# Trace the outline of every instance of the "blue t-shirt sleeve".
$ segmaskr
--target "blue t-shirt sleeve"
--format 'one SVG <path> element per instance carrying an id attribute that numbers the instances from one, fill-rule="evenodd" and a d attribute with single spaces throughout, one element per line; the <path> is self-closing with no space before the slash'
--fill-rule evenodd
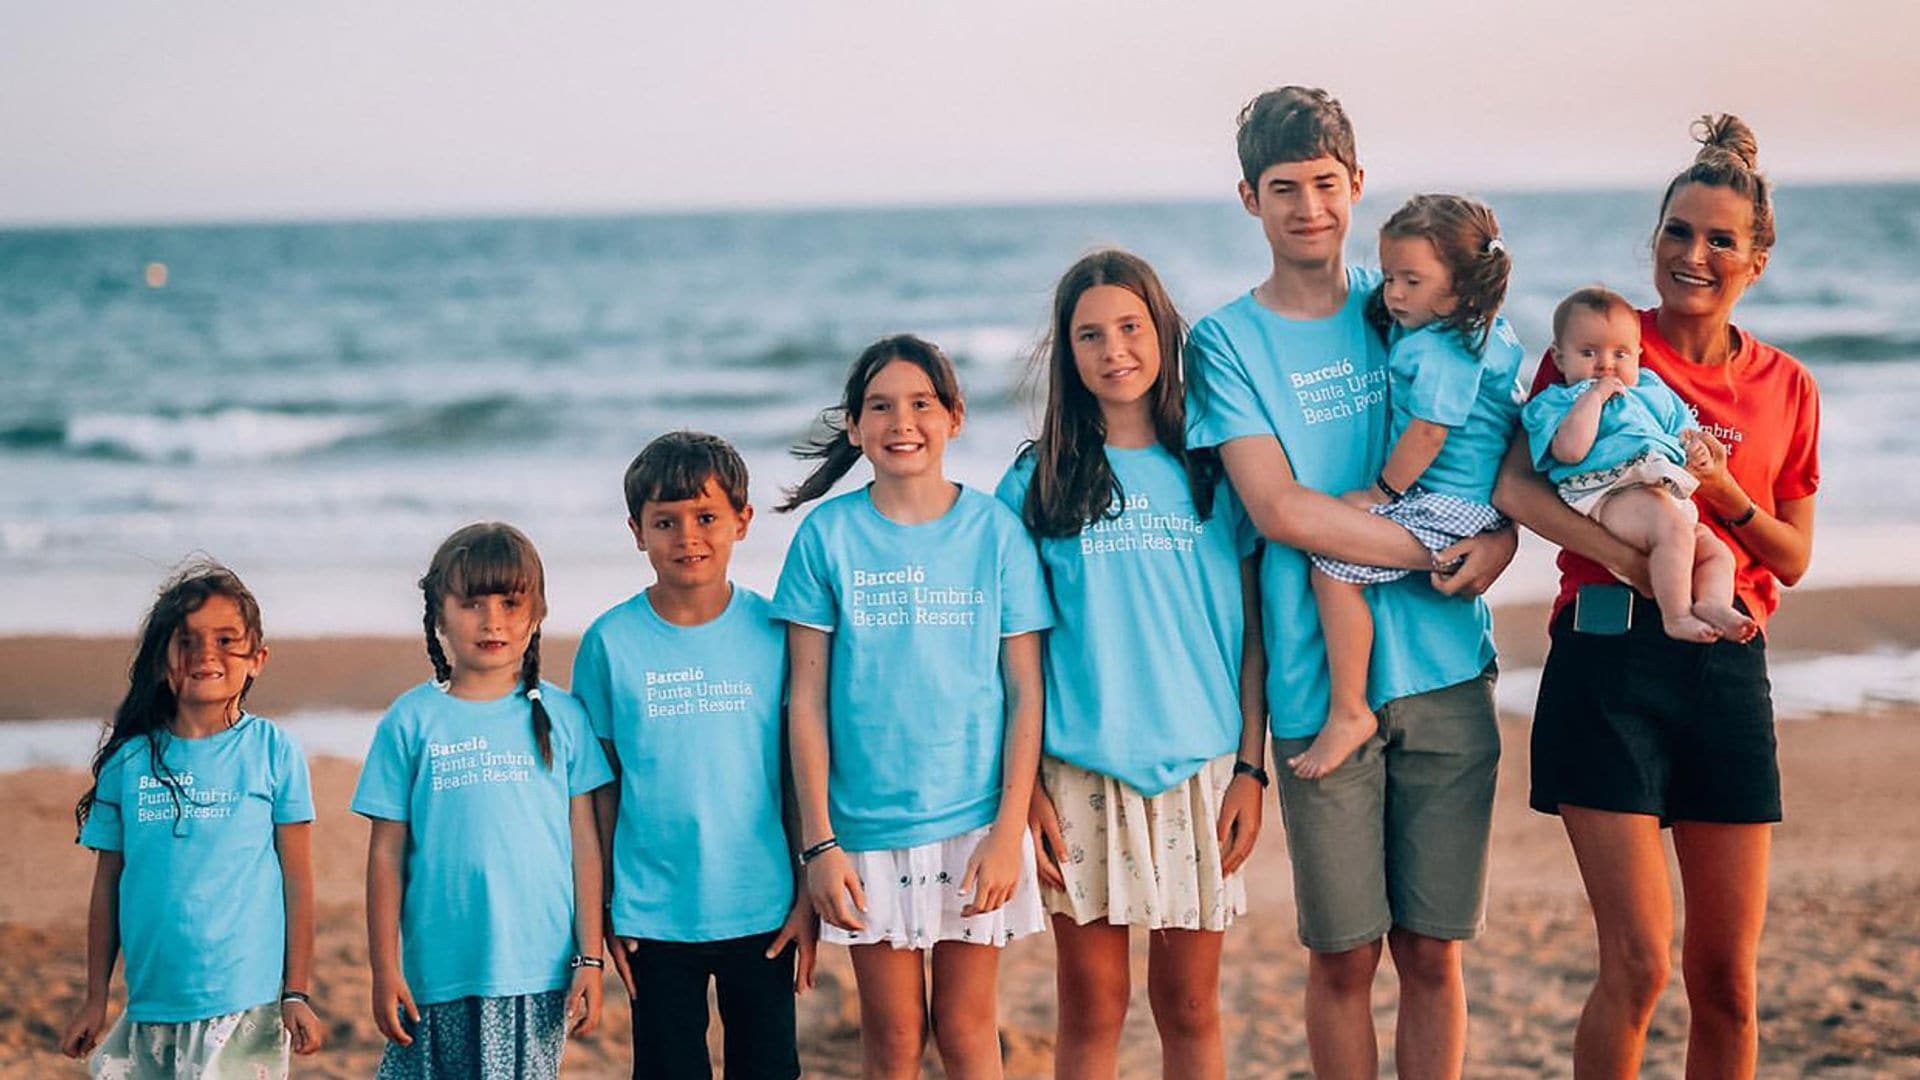
<path id="1" fill-rule="evenodd" d="M 1551 452 L 1552 441 L 1578 394 L 1586 386 L 1584 382 L 1575 386 L 1559 384 L 1549 386 L 1524 406 L 1521 412 L 1521 423 L 1527 434 L 1529 451 L 1536 469 L 1544 473 L 1563 464 Z"/>
<path id="2" fill-rule="evenodd" d="M 80 842 L 86 847 L 100 851 L 121 851 L 124 847 L 124 832 L 120 801 L 121 797 L 123 764 L 125 753 L 124 748 L 104 763 L 96 780 L 95 797 L 81 833 Z"/>
<path id="3" fill-rule="evenodd" d="M 308 761 L 299 743 L 283 730 L 275 728 L 273 774 L 273 823 L 278 825 L 312 822 L 315 816 Z"/>
<path id="4" fill-rule="evenodd" d="M 838 625 L 837 597 L 832 585 L 822 531 L 815 523 L 816 510 L 801 526 L 791 544 L 779 578 L 773 602 L 773 614 L 776 619 L 830 632 Z"/>
<path id="5" fill-rule="evenodd" d="M 1008 514 L 1002 516 L 998 573 L 1001 596 L 1001 637 L 1007 637 L 1048 629 L 1053 626 L 1053 615 L 1044 577 L 1043 568 L 1032 540 L 1016 518 Z"/>
<path id="6" fill-rule="evenodd" d="M 586 715 L 576 702 L 563 700 L 564 704 L 555 713 L 553 718 L 557 726 L 563 723 L 568 727 L 570 754 L 567 762 L 568 790 L 572 796 L 591 792 L 613 781 L 614 776 L 599 740 L 587 722 Z"/>
<path id="7" fill-rule="evenodd" d="M 1392 357 L 1390 365 L 1412 371 L 1409 398 L 1406 406 L 1413 417 L 1449 428 L 1459 427 L 1468 420 L 1478 397 L 1482 368 L 1477 357 L 1467 351 L 1458 334 L 1451 331 L 1412 334 L 1395 345 L 1395 352 L 1407 355 Z"/>
<path id="8" fill-rule="evenodd" d="M 1008 467 L 995 489 L 994 497 L 1024 520 L 1023 509 L 1033 470 L 1031 451 L 1023 450 Z"/>
<path id="9" fill-rule="evenodd" d="M 613 739 L 612 726 L 611 675 L 602 627 L 597 623 L 583 636 L 575 656 L 571 678 L 571 692 L 584 710 L 592 735 L 598 740 Z"/>
<path id="10" fill-rule="evenodd" d="M 398 821 L 409 821 L 409 807 L 415 764 L 403 727 L 404 717 L 391 709 L 376 729 L 351 806 L 353 811 L 367 817 Z"/>
<path id="11" fill-rule="evenodd" d="M 1258 392 L 1239 355 L 1230 347 L 1222 330 L 1212 318 L 1204 318 L 1191 331 L 1185 352 L 1188 380 L 1186 439 L 1189 448 L 1210 448 L 1241 437 L 1274 434 L 1274 428 L 1261 405 Z"/>
<path id="12" fill-rule="evenodd" d="M 1213 506 L 1213 518 L 1230 531 L 1234 541 L 1234 549 L 1241 559 L 1251 557 L 1256 551 L 1262 537 L 1228 480 L 1223 476 L 1217 485 Z"/>

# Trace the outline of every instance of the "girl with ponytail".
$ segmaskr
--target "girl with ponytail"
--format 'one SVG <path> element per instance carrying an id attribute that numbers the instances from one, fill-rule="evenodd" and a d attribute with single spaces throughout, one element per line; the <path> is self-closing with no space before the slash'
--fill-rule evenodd
<path id="1" fill-rule="evenodd" d="M 540 678 L 540 624 L 546 613 L 543 566 L 529 538 L 510 525 L 483 522 L 460 529 L 441 544 L 421 581 L 425 646 L 435 679 L 400 696 L 380 721 L 351 806 L 370 820 L 367 904 L 375 1022 L 390 1041 L 377 1074 L 384 1080 L 473 1076 L 555 1078 L 567 1032 L 586 1033 L 597 1023 L 601 1000 L 602 864 L 590 793 L 612 780 L 612 772 L 577 700 Z"/>
<path id="2" fill-rule="evenodd" d="M 1394 566 L 1363 565 L 1314 554 L 1312 585 L 1326 641 L 1331 689 L 1329 715 L 1311 745 L 1285 762 L 1301 780 L 1318 780 L 1334 770 L 1380 730 L 1367 696 L 1374 626 L 1364 587 L 1398 580 L 1429 563 L 1437 576 L 1453 571 L 1447 552 L 1461 540 L 1509 526 L 1491 504 L 1493 487 L 1519 412 L 1518 372 L 1524 353 L 1510 326 L 1500 315 L 1512 262 L 1492 209 L 1475 200 L 1446 193 L 1413 196 L 1379 231 L 1383 282 L 1368 299 L 1367 317 L 1390 343 L 1386 390 L 1392 426 L 1389 456 L 1374 483 L 1342 496 L 1344 501 L 1391 520 L 1406 531 Z"/>
<path id="3" fill-rule="evenodd" d="M 905 335 L 876 342 L 856 360 L 828 437 L 802 452 L 823 462 L 781 509 L 821 496 L 863 455 L 873 467 L 873 483 L 823 503 L 801 525 L 789 549 L 773 605 L 773 617 L 788 624 L 789 732 L 805 882 L 825 940 L 850 946 L 861 1005 L 866 1075 L 917 1076 L 929 1026 L 949 1076 L 1000 1076 L 995 980 L 1000 946 L 1045 927 L 1026 819 L 1041 746 L 1042 683 L 1040 634 L 1052 621 L 1037 554 L 1017 515 L 994 498 L 945 478 L 942 453 L 963 422 L 964 405 L 952 367 L 936 345 Z"/>

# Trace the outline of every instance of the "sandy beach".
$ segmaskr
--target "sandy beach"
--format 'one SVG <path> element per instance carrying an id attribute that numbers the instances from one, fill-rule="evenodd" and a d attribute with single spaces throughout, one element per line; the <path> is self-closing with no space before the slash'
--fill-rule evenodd
<path id="1" fill-rule="evenodd" d="M 1920 1077 L 1920 800 L 1911 779 L 1920 762 L 1920 709 L 1898 706 L 1782 722 L 1779 728 L 1788 820 L 1777 830 L 1770 920 L 1761 963 L 1762 1076 Z M 1595 968 L 1586 904 L 1559 823 L 1525 809 L 1527 720 L 1506 719 L 1489 926 L 1466 954 L 1472 1024 L 1468 1074 L 1477 1077 L 1566 1077 L 1574 1023 Z M 75 769 L 32 769 L 0 775 L 0 798 L 14 825 L 0 846 L 0 1073 L 11 1078 L 84 1074 L 50 1050 L 83 990 L 83 924 L 92 857 L 72 844 L 71 808 L 86 779 Z M 1251 912 L 1229 935 L 1222 985 L 1231 1076 L 1308 1076 L 1301 1007 L 1305 957 L 1294 940 L 1290 877 L 1277 809 L 1269 802 L 1266 833 L 1248 871 Z M 313 762 L 320 917 L 315 997 L 331 1029 L 329 1048 L 296 1066 L 296 1076 L 369 1076 L 380 1045 L 369 1016 L 361 896 L 366 825 L 346 810 L 358 763 L 322 757 Z M 254 704 L 261 713 L 327 707 L 374 710 L 425 673 L 415 644 L 395 639 L 286 639 L 279 642 Z M 91 639 L 0 639 L 0 715 L 17 719 L 100 715 L 120 691 L 126 643 Z M 1793 595 L 1772 629 L 1772 647 L 1782 655 L 1912 648 L 1920 644 L 1920 589 L 1852 588 Z M 1010 1077 L 1050 1075 L 1054 1010 L 1051 942 L 1042 936 L 1008 949 L 1001 979 L 1001 1019 Z M 801 1002 L 802 1057 L 809 1076 L 851 1077 L 858 1069 L 857 1011 L 845 952 L 827 949 L 819 989 Z M 625 1005 L 614 982 L 604 1029 L 569 1049 L 568 1077 L 620 1077 L 629 1059 Z M 1686 1009 L 1677 975 L 1654 1023 L 1645 1076 L 1680 1076 Z M 1157 1046 L 1144 996 L 1144 938 L 1136 942 L 1136 989 L 1123 1049 L 1123 1076 L 1158 1076 Z M 1498 617 L 1505 661 L 1511 669 L 1537 664 L 1542 648 L 1540 608 L 1503 608 Z M 1389 964 L 1376 992 L 1376 1015 L 1389 1071 L 1395 986 Z M 571 641 L 548 645 L 547 671 L 565 674 Z"/>

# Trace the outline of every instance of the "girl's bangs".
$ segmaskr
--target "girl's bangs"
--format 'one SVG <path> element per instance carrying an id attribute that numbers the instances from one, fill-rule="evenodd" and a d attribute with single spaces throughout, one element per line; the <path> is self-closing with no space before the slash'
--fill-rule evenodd
<path id="1" fill-rule="evenodd" d="M 505 534 L 496 533 L 477 538 L 471 543 L 450 553 L 442 580 L 445 594 L 468 599 L 479 596 L 524 593 L 538 597 L 543 595 L 543 572 L 537 556 L 530 547 Z"/>

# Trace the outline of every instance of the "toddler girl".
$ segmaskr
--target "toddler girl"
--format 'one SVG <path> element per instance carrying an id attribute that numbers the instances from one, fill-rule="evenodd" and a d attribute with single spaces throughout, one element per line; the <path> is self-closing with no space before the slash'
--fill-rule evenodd
<path id="1" fill-rule="evenodd" d="M 1406 528 L 1406 562 L 1428 560 L 1463 538 L 1506 526 L 1491 504 L 1491 492 L 1522 401 L 1517 379 L 1522 350 L 1508 323 L 1499 316 L 1512 264 L 1492 210 L 1477 201 L 1453 195 L 1418 195 L 1397 210 L 1380 229 L 1383 282 L 1369 303 L 1369 316 L 1389 333 L 1388 396 L 1392 420 L 1390 453 L 1374 486 L 1341 496 Z M 1327 722 L 1309 749 L 1287 762 L 1301 778 L 1316 779 L 1332 771 L 1378 730 L 1366 694 L 1373 625 L 1363 586 L 1403 578 L 1410 570 L 1354 564 L 1315 555 L 1312 583 L 1327 643 L 1332 698 Z"/>

